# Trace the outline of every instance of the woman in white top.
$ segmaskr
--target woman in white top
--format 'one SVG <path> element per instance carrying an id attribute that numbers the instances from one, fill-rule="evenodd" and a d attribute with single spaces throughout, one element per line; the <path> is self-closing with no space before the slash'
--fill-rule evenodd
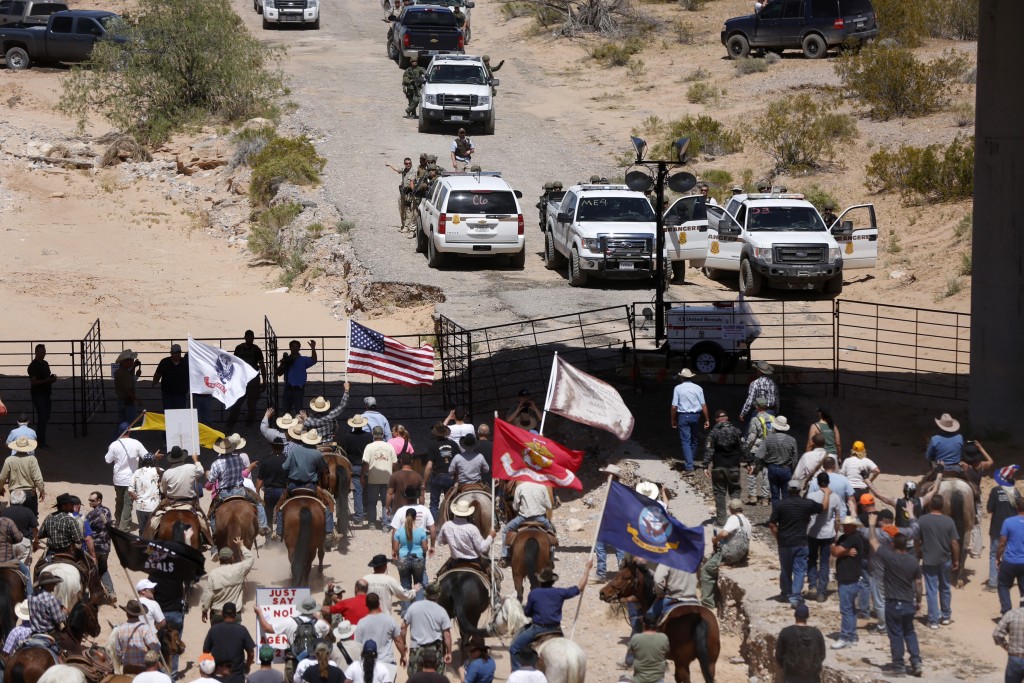
<path id="1" fill-rule="evenodd" d="M 363 645 L 361 659 L 353 662 L 345 671 L 346 683 L 394 683 L 388 669 L 381 663 L 377 662 L 377 643 L 372 640 L 367 640 Z"/>
<path id="2" fill-rule="evenodd" d="M 456 406 L 449 414 L 442 423 L 450 429 L 449 438 L 457 443 L 467 434 L 473 434 L 475 437 L 475 429 L 473 425 L 465 422 L 467 416 L 467 412 L 465 408 L 461 406 Z M 451 423 L 454 419 L 454 424 Z"/>
<path id="3" fill-rule="evenodd" d="M 868 492 L 866 481 L 873 481 L 880 474 L 880 470 L 874 462 L 867 457 L 865 444 L 861 441 L 854 441 L 850 456 L 844 460 L 839 468 L 839 472 L 847 477 L 854 491 L 854 499 L 859 503 L 861 494 Z"/>

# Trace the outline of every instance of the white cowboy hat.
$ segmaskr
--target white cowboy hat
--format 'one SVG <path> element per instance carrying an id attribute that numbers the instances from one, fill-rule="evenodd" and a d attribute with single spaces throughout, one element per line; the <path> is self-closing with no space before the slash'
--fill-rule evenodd
<path id="1" fill-rule="evenodd" d="M 7 444 L 10 449 L 17 452 L 27 453 L 35 451 L 38 445 L 38 441 L 24 436 L 19 436 L 17 439 Z"/>
<path id="2" fill-rule="evenodd" d="M 784 416 L 780 415 L 775 417 L 772 424 L 774 431 L 788 431 L 790 428 L 787 418 Z"/>
<path id="3" fill-rule="evenodd" d="M 938 427 L 944 431 L 951 433 L 959 431 L 961 424 L 948 413 L 943 413 L 940 418 L 936 418 L 935 421 Z"/>
<path id="4" fill-rule="evenodd" d="M 316 445 L 320 443 L 322 439 L 320 435 L 316 429 L 311 429 L 302 434 L 301 439 L 302 442 L 308 445 Z"/>
<path id="5" fill-rule="evenodd" d="M 347 421 L 348 426 L 355 428 L 360 428 L 365 426 L 370 422 L 362 414 L 356 414 Z"/>
<path id="6" fill-rule="evenodd" d="M 125 349 L 120 352 L 116 359 L 117 364 L 126 360 L 133 360 L 137 359 L 138 354 L 134 353 L 131 349 Z"/>
<path id="7" fill-rule="evenodd" d="M 343 620 L 335 627 L 333 632 L 336 640 L 340 642 L 351 639 L 356 631 L 355 626 L 346 620 Z"/>
<path id="8" fill-rule="evenodd" d="M 233 433 L 227 438 L 232 445 L 232 450 L 239 450 L 245 447 L 246 441 L 241 435 L 237 433 Z"/>
<path id="9" fill-rule="evenodd" d="M 235 448 L 228 437 L 218 438 L 212 447 L 215 452 L 219 454 L 226 454 L 232 452 Z"/>
<path id="10" fill-rule="evenodd" d="M 28 602 L 26 599 L 16 604 L 14 611 L 15 616 L 21 621 L 28 621 L 31 617 Z"/>
<path id="11" fill-rule="evenodd" d="M 329 400 L 322 396 L 319 396 L 310 401 L 309 405 L 311 409 L 317 412 L 325 412 L 329 410 L 332 404 Z"/>
<path id="12" fill-rule="evenodd" d="M 469 517 L 473 515 L 475 510 L 470 502 L 463 500 L 458 500 L 451 505 L 450 509 L 453 514 L 458 517 Z"/>
<path id="13" fill-rule="evenodd" d="M 285 413 L 284 415 L 276 419 L 276 424 L 279 428 L 287 430 L 298 421 L 289 413 Z"/>
<path id="14" fill-rule="evenodd" d="M 296 422 L 287 429 L 287 433 L 290 438 L 297 440 L 301 440 L 304 429 L 304 425 L 300 422 Z"/>
<path id="15" fill-rule="evenodd" d="M 641 481 L 635 485 L 636 492 L 651 499 L 657 499 L 659 495 L 659 488 L 656 483 L 648 481 Z"/>
<path id="16" fill-rule="evenodd" d="M 692 378 L 696 376 L 694 372 L 688 368 L 683 368 L 676 376 L 684 378 Z"/>
<path id="17" fill-rule="evenodd" d="M 772 365 L 765 361 L 756 361 L 751 365 L 764 375 L 770 375 L 774 373 L 774 369 Z"/>
<path id="18" fill-rule="evenodd" d="M 614 464 L 607 464 L 599 469 L 599 473 L 600 472 L 617 476 L 621 476 L 622 472 L 620 467 Z"/>

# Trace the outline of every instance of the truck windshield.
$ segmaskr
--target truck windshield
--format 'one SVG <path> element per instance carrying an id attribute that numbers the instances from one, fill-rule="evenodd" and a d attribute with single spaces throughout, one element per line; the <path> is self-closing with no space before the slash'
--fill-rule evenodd
<path id="1" fill-rule="evenodd" d="M 826 227 L 817 212 L 812 207 L 788 207 L 780 206 L 758 207 L 749 208 L 747 231 L 826 231 Z"/>
<path id="2" fill-rule="evenodd" d="M 647 198 L 633 197 L 586 197 L 579 200 L 576 221 L 609 222 L 624 222 L 631 221 L 638 222 L 655 221 L 655 214 Z"/>
<path id="3" fill-rule="evenodd" d="M 453 191 L 449 198 L 446 212 L 450 214 L 460 213 L 465 214 L 490 214 L 513 215 L 518 214 L 516 200 L 513 193 L 506 191 L 484 191 Z"/>
<path id="4" fill-rule="evenodd" d="M 486 77 L 482 69 L 476 65 L 459 65 L 450 64 L 446 65 L 439 65 L 431 71 L 428 81 L 432 83 L 467 84 L 483 85 L 486 81 Z"/>
<path id="5" fill-rule="evenodd" d="M 456 27 L 456 21 L 453 13 L 449 11 L 427 11 L 423 12 L 408 12 L 402 21 L 406 26 L 429 27 Z"/>

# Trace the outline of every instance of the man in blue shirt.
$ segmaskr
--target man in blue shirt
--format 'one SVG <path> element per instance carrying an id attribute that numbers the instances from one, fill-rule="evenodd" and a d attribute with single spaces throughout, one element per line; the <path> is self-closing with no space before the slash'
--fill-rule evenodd
<path id="1" fill-rule="evenodd" d="M 964 446 L 964 440 L 962 435 L 958 433 L 961 424 L 948 413 L 944 413 L 941 417 L 935 419 L 936 424 L 946 434 L 936 434 L 930 439 L 926 452 L 926 459 L 936 465 L 947 471 L 960 469 L 959 465 Z"/>
<path id="2" fill-rule="evenodd" d="M 531 590 L 524 611 L 526 615 L 532 619 L 532 624 L 521 630 L 514 638 L 509 648 L 511 670 L 516 671 L 523 666 L 520 660 L 521 653 L 530 649 L 534 639 L 543 634 L 561 630 L 562 611 L 564 602 L 581 594 L 587 582 L 589 573 L 593 566 L 593 559 L 591 555 L 577 585 L 569 588 L 557 588 L 553 586 L 559 577 L 549 568 L 542 569 L 538 576 L 540 586 Z"/>
<path id="3" fill-rule="evenodd" d="M 31 440 L 36 442 L 38 447 L 38 440 L 36 431 L 29 426 L 29 417 L 23 413 L 18 416 L 17 420 L 18 426 L 12 430 L 7 437 L 6 442 L 8 446 L 22 436 L 26 437 Z M 10 456 L 17 456 L 16 450 L 11 450 Z M 26 453 L 29 455 L 34 455 L 34 449 Z"/>
<path id="4" fill-rule="evenodd" d="M 702 388 L 690 380 L 696 375 L 690 370 L 685 367 L 678 375 L 682 381 L 674 388 L 671 410 L 671 425 L 673 429 L 678 429 L 682 447 L 685 464 L 684 476 L 691 476 L 694 471 L 694 459 L 696 455 L 698 446 L 697 427 L 701 413 L 704 419 L 703 428 L 708 429 L 710 423 L 708 410 Z"/>
<path id="5" fill-rule="evenodd" d="M 828 456 L 822 461 L 822 469 L 829 477 L 829 487 L 841 500 L 840 515 L 844 517 L 856 511 L 853 488 L 846 476 L 836 471 L 837 466 L 836 457 Z M 808 486 L 808 493 L 820 490 L 816 478 L 812 478 Z M 870 481 L 866 479 L 865 482 L 874 494 Z"/>
<path id="6" fill-rule="evenodd" d="M 997 552 L 998 580 L 997 588 L 999 597 L 1001 614 L 1006 614 L 1012 607 L 1010 590 L 1016 580 L 1023 601 L 1024 599 L 1024 499 L 1017 498 L 1015 502 L 1018 510 L 1018 514 L 1005 520 L 1002 525 Z"/>
<path id="7" fill-rule="evenodd" d="M 284 410 L 293 415 L 297 415 L 304 407 L 304 392 L 307 379 L 307 369 L 318 362 L 315 340 L 309 340 L 308 344 L 312 354 L 308 357 L 300 355 L 301 345 L 299 341 L 293 339 L 289 344 L 290 352 L 282 356 L 277 368 L 276 375 L 285 379 L 285 385 L 283 398 Z"/>

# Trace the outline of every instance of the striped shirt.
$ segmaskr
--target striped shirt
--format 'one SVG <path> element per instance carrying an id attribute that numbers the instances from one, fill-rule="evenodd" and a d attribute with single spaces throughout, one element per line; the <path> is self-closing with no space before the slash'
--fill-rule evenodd
<path id="1" fill-rule="evenodd" d="M 147 622 L 137 621 L 122 624 L 115 628 L 108 641 L 108 647 L 116 652 L 122 665 L 141 667 L 145 667 L 145 655 L 148 650 L 160 651 L 160 644 L 156 634 Z"/>
<path id="2" fill-rule="evenodd" d="M 334 407 L 328 412 L 321 414 L 316 414 L 306 419 L 304 425 L 306 429 L 316 429 L 320 435 L 322 443 L 332 442 L 335 438 L 335 431 L 337 427 L 337 419 L 345 408 L 350 395 L 346 392 Z"/>
<path id="3" fill-rule="evenodd" d="M 226 490 L 241 487 L 243 482 L 243 477 L 242 472 L 245 467 L 243 460 L 239 454 L 231 453 L 230 454 L 222 455 L 211 465 L 210 474 L 210 479 L 216 482 L 219 490 Z"/>
<path id="4" fill-rule="evenodd" d="M 49 590 L 41 589 L 28 599 L 30 616 L 30 626 L 32 633 L 49 633 L 55 630 L 66 621 L 66 615 L 58 599 Z"/>
<path id="5" fill-rule="evenodd" d="M 740 414 L 740 419 L 743 419 L 752 408 L 757 398 L 764 398 L 768 403 L 767 409 L 778 412 L 780 405 L 778 388 L 775 382 L 770 378 L 766 376 L 760 376 L 749 384 L 748 395 Z"/>

